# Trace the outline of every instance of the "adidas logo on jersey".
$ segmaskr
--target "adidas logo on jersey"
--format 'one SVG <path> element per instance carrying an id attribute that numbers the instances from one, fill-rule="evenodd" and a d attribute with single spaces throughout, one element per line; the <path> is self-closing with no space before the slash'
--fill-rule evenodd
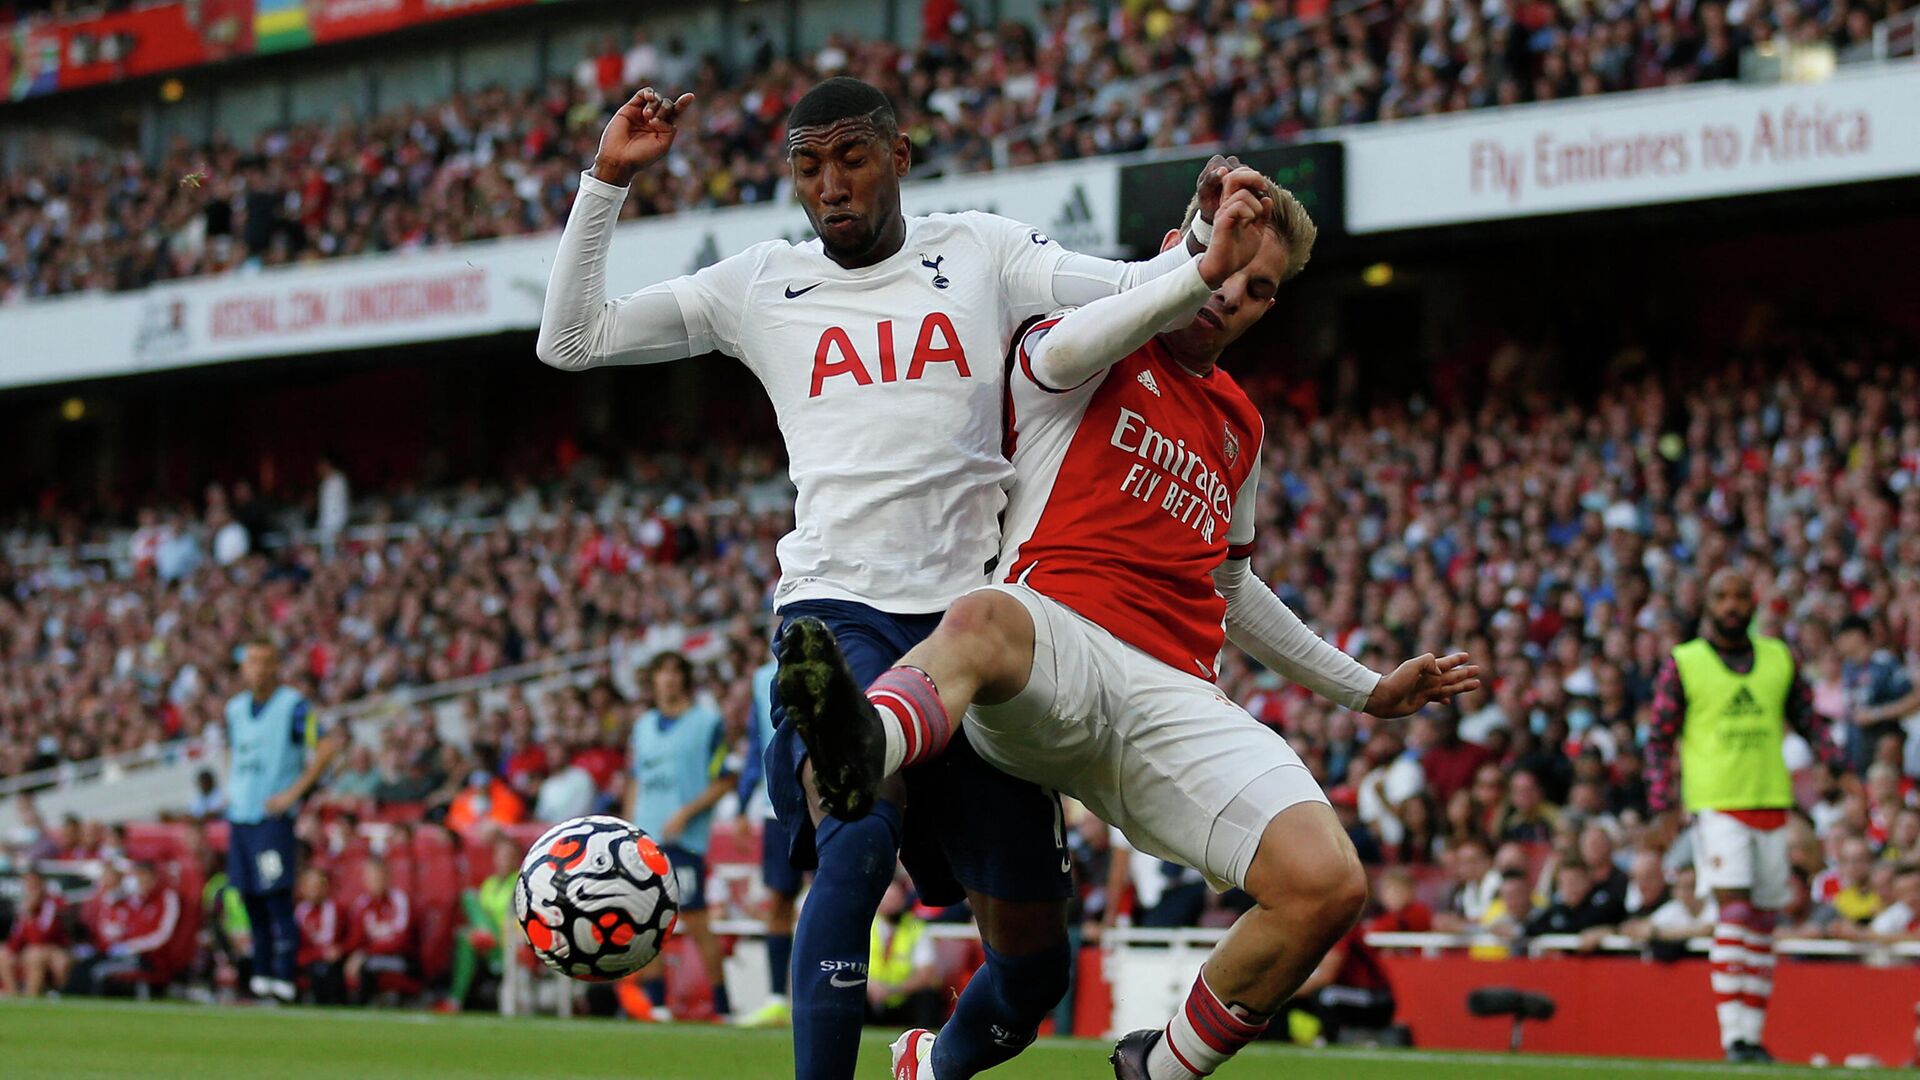
<path id="1" fill-rule="evenodd" d="M 1750 716 L 1763 715 L 1765 711 L 1746 685 L 1742 685 L 1730 700 L 1722 713 L 1727 716 Z"/>
<path id="2" fill-rule="evenodd" d="M 1137 376 L 1137 381 L 1156 397 L 1162 396 L 1151 372 L 1143 369 Z"/>

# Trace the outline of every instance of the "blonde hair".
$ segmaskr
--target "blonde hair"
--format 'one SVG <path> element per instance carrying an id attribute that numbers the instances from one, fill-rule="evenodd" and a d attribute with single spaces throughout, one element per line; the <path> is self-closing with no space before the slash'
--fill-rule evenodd
<path id="1" fill-rule="evenodd" d="M 1266 197 L 1272 201 L 1273 211 L 1266 223 L 1287 246 L 1288 262 L 1282 281 L 1289 280 L 1301 272 L 1309 262 L 1317 235 L 1317 228 L 1306 209 L 1297 198 L 1270 178 L 1262 176 Z M 1190 227 L 1200 211 L 1200 201 L 1197 193 L 1190 202 L 1182 222 L 1182 230 Z"/>

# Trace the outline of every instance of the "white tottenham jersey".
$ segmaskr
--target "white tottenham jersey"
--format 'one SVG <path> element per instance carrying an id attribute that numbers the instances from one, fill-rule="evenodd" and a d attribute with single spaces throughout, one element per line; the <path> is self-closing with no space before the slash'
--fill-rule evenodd
<path id="1" fill-rule="evenodd" d="M 775 605 L 806 599 L 846 599 L 896 613 L 935 613 L 982 583 L 999 546 L 999 520 L 1013 472 L 1002 451 L 1005 356 L 1013 333 L 1029 318 L 1107 296 L 1184 265 L 1189 257 L 1177 250 L 1145 263 L 1121 263 L 1068 252 L 1036 229 L 992 214 L 969 212 L 906 218 L 905 243 L 895 255 L 873 266 L 847 270 L 825 255 L 820 242 L 766 241 L 699 271 L 615 300 L 604 297 L 606 260 L 622 191 L 587 176 L 563 236 L 541 329 L 543 360 L 570 369 L 606 363 L 648 363 L 718 351 L 741 359 L 766 387 L 786 443 L 797 496 L 796 528 L 778 544 L 782 574 Z"/>
<path id="2" fill-rule="evenodd" d="M 740 358 L 762 381 L 776 410 L 797 491 L 796 528 L 778 544 L 782 574 L 775 603 L 812 598 L 854 599 L 897 612 L 934 612 L 983 582 L 999 544 L 999 517 L 1013 470 L 1002 452 L 1005 357 L 1008 342 L 1023 320 L 1052 309 L 1054 266 L 1066 253 L 1043 234 L 1005 218 L 972 212 L 907 218 L 906 242 L 897 254 L 873 266 L 846 270 L 823 254 L 821 242 L 768 241 L 672 283 L 695 353 L 715 350 Z"/>

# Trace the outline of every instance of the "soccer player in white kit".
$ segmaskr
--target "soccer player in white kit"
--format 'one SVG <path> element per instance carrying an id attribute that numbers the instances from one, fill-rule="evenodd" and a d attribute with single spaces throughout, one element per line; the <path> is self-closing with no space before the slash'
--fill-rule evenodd
<path id="1" fill-rule="evenodd" d="M 985 581 L 1013 468 L 1002 453 L 1006 345 L 1023 322 L 1057 308 L 1103 298 L 1184 265 L 1180 250 L 1143 263 L 1122 263 L 1066 252 L 1039 230 L 987 213 L 904 216 L 898 190 L 912 151 L 883 94 L 859 80 L 836 77 L 806 93 L 788 116 L 788 152 L 797 194 L 818 236 L 805 243 L 769 240 L 699 271 L 615 299 L 606 296 L 606 268 L 615 220 L 634 174 L 665 157 L 691 95 L 672 100 L 642 89 L 609 123 L 561 238 L 540 328 L 538 355 L 550 365 L 573 371 L 606 364 L 645 364 L 723 351 L 742 360 L 767 389 L 785 439 L 797 495 L 795 529 L 778 544 L 782 575 L 774 601 L 781 618 L 817 617 L 838 634 L 855 669 L 870 680 L 933 630 L 949 603 Z M 800 1080 L 844 1080 L 853 1073 L 864 1006 L 870 924 L 900 852 L 927 899 L 953 904 L 966 895 L 980 919 L 990 959 L 955 1008 L 993 1036 L 948 1047 L 968 1069 L 986 1069 L 1018 1052 L 1059 997 L 1065 978 L 1066 930 L 1021 913 L 1059 911 L 1070 890 L 1053 794 L 991 768 L 957 740 L 952 754 L 904 777 L 915 808 L 903 816 L 895 790 L 865 793 L 858 821 L 829 819 L 810 806 L 803 749 L 775 696 L 776 732 L 766 754 L 768 792 L 792 839 L 794 865 L 816 872 L 796 929 L 792 978 L 796 1071 Z M 843 791 L 832 774 L 812 778 L 822 796 Z"/>
<path id="2" fill-rule="evenodd" d="M 1349 708 L 1393 718 L 1479 685 L 1465 654 L 1418 657 L 1381 677 L 1318 637 L 1248 572 L 1263 426 L 1258 412 L 1216 358 L 1269 309 L 1279 286 L 1308 260 L 1315 228 L 1293 196 L 1247 169 L 1232 174 L 1207 255 L 1133 291 L 1037 324 L 1019 340 L 1009 387 L 1016 475 L 995 583 L 954 603 L 936 633 L 868 687 L 863 698 L 825 626 L 799 619 L 787 628 L 780 691 L 820 767 L 847 759 L 874 777 L 936 753 L 957 715 L 977 752 L 1001 768 L 1078 798 L 1145 852 L 1198 868 L 1215 888 L 1243 887 L 1257 902 L 1218 946 L 1169 1025 L 1123 1038 L 1112 1059 L 1122 1080 L 1184 1080 L 1208 1074 L 1255 1037 L 1358 916 L 1368 894 L 1365 874 L 1342 828 L 1299 756 L 1214 686 L 1214 664 L 1227 636 L 1266 665 Z M 912 1030 L 894 1045 L 897 1079 L 955 1080 L 940 1057 L 940 1044 L 962 1032 L 958 1016 L 937 1035 Z M 1207 262 L 1238 268 L 1223 281 Z"/>

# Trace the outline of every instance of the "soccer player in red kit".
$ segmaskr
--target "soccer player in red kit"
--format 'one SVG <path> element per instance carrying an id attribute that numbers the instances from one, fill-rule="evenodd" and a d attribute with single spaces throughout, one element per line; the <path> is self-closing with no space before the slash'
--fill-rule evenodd
<path id="1" fill-rule="evenodd" d="M 384 859 L 372 856 L 365 863 L 363 869 L 364 894 L 353 901 L 348 918 L 351 947 L 345 963 L 345 983 L 363 1004 L 371 995 L 378 974 L 409 975 L 412 968 L 413 942 L 412 914 L 407 896 L 400 890 L 391 887 L 388 867 Z"/>
<path id="2" fill-rule="evenodd" d="M 60 990 L 66 983 L 72 960 L 65 905 L 47 887 L 45 878 L 37 869 L 29 868 L 20 876 L 21 893 L 15 908 L 13 925 L 4 945 L 0 945 L 0 998 L 22 992 L 29 997 L 37 997 L 46 989 Z"/>
<path id="3" fill-rule="evenodd" d="M 1033 326 L 1016 343 L 1008 393 L 1014 473 L 995 585 L 968 594 L 950 609 L 936 632 L 860 693 L 825 626 L 800 620 L 785 631 L 779 690 L 815 762 L 878 779 L 940 752 L 959 716 L 980 756 L 1005 771 L 1077 798 L 1148 853 L 1197 868 L 1215 888 L 1241 887 L 1257 901 L 1211 955 L 1185 1002 L 1166 1027 L 1127 1035 L 1113 1055 L 1122 1080 L 1184 1080 L 1207 1075 L 1255 1037 L 1355 921 L 1368 893 L 1365 873 L 1337 818 L 1297 753 L 1217 689 L 1214 664 L 1228 636 L 1264 664 L 1349 708 L 1393 718 L 1479 684 L 1464 655 L 1421 656 L 1379 676 L 1318 637 L 1248 572 L 1263 426 L 1260 414 L 1216 359 L 1270 308 L 1278 287 L 1308 260 L 1315 228 L 1293 196 L 1251 170 L 1236 170 L 1206 253 L 1164 277 Z M 895 1076 L 904 1080 L 966 1080 L 937 1070 L 933 1034 L 916 1029 L 895 1043 Z"/>
<path id="4" fill-rule="evenodd" d="M 337 1004 L 344 1000 L 342 965 L 351 942 L 349 919 L 331 895 L 331 877 L 323 867 L 309 866 L 302 870 L 296 892 L 295 920 L 300 930 L 300 942 L 296 957 L 297 970 L 306 980 L 315 1001 L 321 1004 Z"/>
<path id="5" fill-rule="evenodd" d="M 147 862 L 135 865 L 132 892 L 120 910 L 124 922 L 119 939 L 104 947 L 105 957 L 92 969 L 92 979 L 101 981 L 138 975 L 161 981 L 171 979 L 176 965 L 167 951 L 181 920 L 181 903 L 175 891 L 160 881 L 156 868 Z"/>

